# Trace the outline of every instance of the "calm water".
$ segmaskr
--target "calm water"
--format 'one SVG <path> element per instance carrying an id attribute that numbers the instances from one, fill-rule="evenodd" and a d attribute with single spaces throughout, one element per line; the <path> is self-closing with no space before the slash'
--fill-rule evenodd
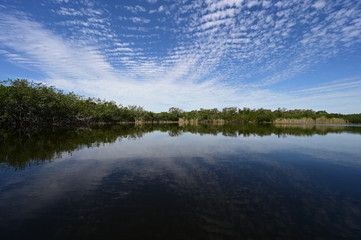
<path id="1" fill-rule="evenodd" d="M 27 239 L 31 237 L 39 239 L 87 239 L 91 238 L 142 239 L 156 238 L 161 239 L 361 239 L 361 127 L 343 126 L 299 126 L 295 125 L 277 126 L 257 125 L 219 126 L 204 125 L 192 126 L 160 125 L 127 126 L 122 125 L 80 129 L 14 130 L 0 130 L 0 239 Z"/>

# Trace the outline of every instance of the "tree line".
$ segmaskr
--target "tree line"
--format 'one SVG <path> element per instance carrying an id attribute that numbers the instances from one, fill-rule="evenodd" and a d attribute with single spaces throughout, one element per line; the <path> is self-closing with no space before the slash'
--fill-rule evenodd
<path id="1" fill-rule="evenodd" d="M 49 86 L 24 79 L 18 79 L 14 80 L 6 80 L 0 82 L 0 124 L 21 125 L 66 125 L 90 123 L 103 122 L 107 123 L 124 122 L 218 122 L 226 121 L 231 122 L 249 123 L 250 122 L 257 123 L 274 122 L 278 119 L 342 119 L 348 123 L 361 123 L 361 114 L 351 114 L 347 115 L 334 113 L 328 113 L 325 111 L 319 111 L 299 109 L 289 110 L 282 108 L 276 110 L 262 109 L 264 108 L 257 109 L 230 107 L 219 110 L 217 108 L 193 110 L 188 112 L 176 107 L 171 107 L 168 111 L 164 112 L 156 113 L 146 110 L 142 107 L 134 105 L 126 106 L 119 105 L 112 101 L 108 101 L 97 98 L 86 98 L 73 93 L 74 92 L 67 93 L 52 86 Z"/>

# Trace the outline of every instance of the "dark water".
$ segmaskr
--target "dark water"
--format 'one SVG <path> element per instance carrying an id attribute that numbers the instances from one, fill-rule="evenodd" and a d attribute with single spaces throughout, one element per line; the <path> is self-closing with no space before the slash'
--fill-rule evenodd
<path id="1" fill-rule="evenodd" d="M 289 125 L 283 126 L 231 125 L 217 126 L 207 125 L 189 126 L 161 125 L 127 126 L 123 125 L 76 129 L 0 130 L 0 239 L 9 239 L 213 239 L 361 239 L 361 127 L 343 126 L 305 126 Z"/>

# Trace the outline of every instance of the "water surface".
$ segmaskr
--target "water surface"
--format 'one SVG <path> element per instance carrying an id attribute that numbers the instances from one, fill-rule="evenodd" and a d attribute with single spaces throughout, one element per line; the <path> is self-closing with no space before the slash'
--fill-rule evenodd
<path id="1" fill-rule="evenodd" d="M 165 239 L 361 239 L 361 128 L 348 126 L 272 125 L 190 125 L 186 126 L 170 125 L 119 125 L 77 129 L 0 130 L 0 232 L 3 239 L 24 239 L 35 235 L 38 239 L 91 238 L 142 239 L 152 238 Z"/>

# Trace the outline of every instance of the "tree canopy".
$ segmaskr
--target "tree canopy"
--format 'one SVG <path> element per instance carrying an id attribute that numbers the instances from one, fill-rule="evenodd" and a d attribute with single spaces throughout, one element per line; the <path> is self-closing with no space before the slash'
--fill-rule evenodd
<path id="1" fill-rule="evenodd" d="M 316 111 L 308 109 L 300 109 L 288 110 L 284 108 L 278 108 L 278 110 L 241 108 L 235 107 L 229 107 L 218 110 L 218 108 L 193 110 L 188 112 L 176 107 L 172 107 L 166 112 L 155 113 L 147 110 L 140 106 L 132 105 L 125 107 L 121 105 L 117 105 L 114 101 L 108 101 L 95 98 L 86 98 L 78 95 L 71 92 L 67 93 L 52 86 L 49 86 L 24 79 L 18 79 L 14 80 L 0 81 L 0 124 L 27 125 L 67 125 L 77 123 L 79 124 L 97 122 L 144 122 L 187 121 L 212 122 L 217 121 L 240 122 L 245 123 L 252 122 L 256 123 L 273 122 L 277 119 L 342 119 L 348 123 L 361 123 L 361 114 L 353 114 L 347 115 L 331 113 L 324 111 Z"/>

